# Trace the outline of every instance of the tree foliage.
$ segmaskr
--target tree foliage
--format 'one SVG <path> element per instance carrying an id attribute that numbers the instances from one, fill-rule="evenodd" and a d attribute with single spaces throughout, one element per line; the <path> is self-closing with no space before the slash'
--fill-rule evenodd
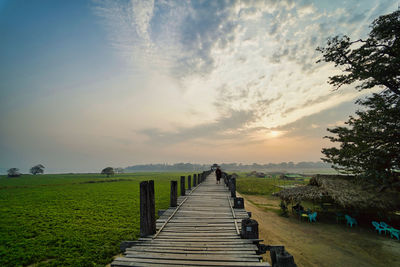
<path id="1" fill-rule="evenodd" d="M 7 174 L 8 172 L 8 177 L 18 177 L 22 174 L 20 173 L 18 168 L 10 168 L 9 170 L 8 168 Z"/>
<path id="2" fill-rule="evenodd" d="M 364 40 L 360 39 L 352 42 L 349 37 L 345 35 L 340 37 L 338 36 L 328 39 L 327 47 L 318 47 L 317 50 L 323 53 L 323 59 L 316 61 L 335 62 L 335 67 L 342 66 L 344 74 L 336 75 L 329 78 L 329 83 L 338 88 L 343 85 L 358 82 L 356 88 L 360 90 L 371 88 L 378 86 L 385 88 L 400 96 L 400 9 L 390 14 L 381 16 L 373 21 L 368 38 Z"/>
<path id="3" fill-rule="evenodd" d="M 44 169 L 45 167 L 41 164 L 40 164 L 33 166 L 30 170 L 30 171 L 33 175 L 42 174 L 44 173 Z"/>
<path id="4" fill-rule="evenodd" d="M 335 143 L 340 143 L 340 147 L 325 148 L 321 151 L 327 157 L 322 159 L 324 162 L 332 163 L 334 168 L 341 171 L 360 174 L 380 180 L 380 182 L 387 183 L 394 177 L 394 172 L 399 169 L 400 165 L 400 97 L 388 91 L 381 94 L 376 94 L 364 100 L 359 100 L 356 102 L 366 108 L 363 110 L 358 110 L 356 113 L 357 117 L 350 116 L 349 120 L 344 124 L 348 125 L 327 130 L 336 136 L 325 136 L 331 141 Z"/>
<path id="5" fill-rule="evenodd" d="M 351 41 L 347 36 L 339 37 L 337 36 L 328 40 L 327 47 L 316 49 L 322 52 L 324 58 L 319 61 L 334 62 L 336 67 L 344 67 L 343 74 L 333 76 L 329 78 L 329 83 L 338 88 L 342 85 L 356 83 L 356 88 L 360 90 L 381 86 L 384 90 L 379 94 L 375 94 L 365 99 L 356 101 L 364 108 L 357 111 L 355 117 L 351 116 L 344 126 L 327 129 L 335 136 L 326 136 L 330 141 L 341 144 L 337 147 L 325 148 L 321 151 L 326 156 L 321 160 L 333 164 L 334 168 L 340 171 L 352 173 L 375 179 L 381 183 L 386 184 L 393 182 L 400 165 L 400 39 L 400 9 L 390 14 L 381 16 L 373 21 L 370 32 L 366 40 Z"/>
<path id="6" fill-rule="evenodd" d="M 114 175 L 114 169 L 111 167 L 108 167 L 104 168 L 101 172 L 101 174 L 106 174 L 108 178 L 110 175 Z"/>

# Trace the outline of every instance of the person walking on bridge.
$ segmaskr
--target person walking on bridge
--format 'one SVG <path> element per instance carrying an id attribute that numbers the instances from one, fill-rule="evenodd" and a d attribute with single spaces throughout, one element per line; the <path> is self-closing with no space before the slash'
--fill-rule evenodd
<path id="1" fill-rule="evenodd" d="M 222 176 L 222 172 L 220 168 L 218 166 L 215 172 L 216 176 L 216 184 L 220 184 L 220 180 Z"/>

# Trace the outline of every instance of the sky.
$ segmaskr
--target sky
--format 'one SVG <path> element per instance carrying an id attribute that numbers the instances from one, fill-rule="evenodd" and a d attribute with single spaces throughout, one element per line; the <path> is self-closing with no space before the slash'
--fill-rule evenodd
<path id="1" fill-rule="evenodd" d="M 323 136 L 328 134 L 326 128 L 341 125 L 357 110 L 354 100 L 372 92 L 359 92 L 351 85 L 335 90 L 327 83 L 328 77 L 341 72 L 330 63 L 315 63 L 322 56 L 315 48 L 325 45 L 328 37 L 345 34 L 354 39 L 365 38 L 370 30 L 369 25 L 378 16 L 395 11 L 398 7 L 398 1 L 376 0 L 316 1 L 273 0 L 257 1 L 237 1 L 97 0 L 87 1 L 35 0 L 0 0 L 0 169 L 15 167 L 24 172 L 34 165 L 41 163 L 46 167 L 46 172 L 86 172 L 99 171 L 106 166 L 123 167 L 136 164 L 189 162 L 194 163 L 232 162 L 243 163 L 275 163 L 285 161 L 320 161 L 322 148 L 332 146 Z"/>

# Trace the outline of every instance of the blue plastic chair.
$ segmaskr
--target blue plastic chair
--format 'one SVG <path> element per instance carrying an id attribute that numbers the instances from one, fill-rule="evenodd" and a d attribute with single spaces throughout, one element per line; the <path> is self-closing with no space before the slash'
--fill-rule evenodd
<path id="1" fill-rule="evenodd" d="M 309 219 L 309 222 L 314 222 L 312 221 L 316 222 L 317 212 L 314 212 L 308 215 Z"/>
<path id="2" fill-rule="evenodd" d="M 381 231 L 385 231 L 386 233 L 386 228 L 382 227 L 378 222 L 374 221 L 372 221 L 372 225 L 374 226 L 376 231 L 379 231 L 379 234 L 381 234 Z"/>
<path id="3" fill-rule="evenodd" d="M 394 229 L 396 228 L 391 228 L 390 231 L 391 237 L 392 239 L 394 235 L 398 240 L 400 240 L 399 237 L 400 230 Z"/>
<path id="4" fill-rule="evenodd" d="M 384 222 L 380 222 L 380 226 L 384 228 L 385 234 L 387 234 L 387 232 L 391 233 L 391 230 L 389 229 L 393 228 Z"/>
<path id="5" fill-rule="evenodd" d="M 346 214 L 345 216 L 347 223 L 348 226 L 349 224 L 352 228 L 353 224 L 356 225 L 357 225 L 357 222 L 355 218 L 353 218 L 350 216 Z"/>

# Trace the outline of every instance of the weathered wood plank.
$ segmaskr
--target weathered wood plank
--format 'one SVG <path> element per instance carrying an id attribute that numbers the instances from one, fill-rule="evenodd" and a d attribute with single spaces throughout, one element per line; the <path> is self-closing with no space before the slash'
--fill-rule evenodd
<path id="1" fill-rule="evenodd" d="M 189 248 L 183 247 L 179 248 L 173 247 L 147 246 L 134 246 L 136 247 L 126 249 L 126 252 L 133 251 L 150 251 L 157 252 L 164 251 L 162 252 L 181 253 L 190 253 L 194 254 L 197 253 L 201 254 L 202 253 L 219 254 L 223 253 L 224 254 L 247 254 L 256 255 L 256 253 L 253 248 L 212 248 L 212 249 L 200 247 L 198 248 Z"/>
<path id="2" fill-rule="evenodd" d="M 169 265 L 173 264 L 174 265 L 197 266 L 271 266 L 267 263 L 259 262 L 233 262 L 235 261 L 230 262 L 226 261 L 227 262 L 219 261 L 221 262 L 215 261 L 200 261 L 178 260 L 153 259 L 135 258 L 116 258 L 111 266 L 135 266 L 135 263 L 149 263 L 163 265 Z"/>
<path id="3" fill-rule="evenodd" d="M 157 259 L 180 260 L 203 261 L 211 261 L 209 260 L 218 261 L 222 261 L 227 262 L 231 261 L 238 262 L 259 262 L 262 257 L 258 255 L 243 255 L 237 256 L 233 255 L 225 256 L 227 255 L 202 254 L 178 254 L 151 252 L 135 252 L 131 251 L 125 254 L 125 257 L 130 258 L 138 258 Z"/>

